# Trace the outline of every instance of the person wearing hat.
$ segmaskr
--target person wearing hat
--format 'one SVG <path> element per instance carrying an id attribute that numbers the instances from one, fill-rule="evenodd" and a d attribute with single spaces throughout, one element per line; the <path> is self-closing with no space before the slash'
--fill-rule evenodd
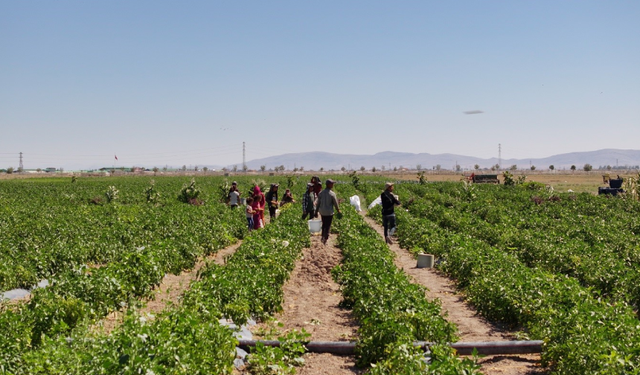
<path id="1" fill-rule="evenodd" d="M 314 187 L 314 183 L 308 183 L 306 191 L 303 195 L 302 202 L 302 209 L 303 211 L 302 220 L 306 219 L 308 214 L 309 219 L 312 219 L 314 217 L 315 211 L 313 187 Z"/>
<path id="2" fill-rule="evenodd" d="M 271 183 L 270 190 L 266 193 L 265 198 L 267 203 L 269 207 L 270 222 L 274 220 L 276 216 L 276 211 L 279 205 L 278 194 L 278 189 L 279 185 L 276 183 Z"/>
<path id="3" fill-rule="evenodd" d="M 326 182 L 326 188 L 319 193 L 317 201 L 316 214 L 320 214 L 322 222 L 322 233 L 321 240 L 324 245 L 328 239 L 335 209 L 339 215 L 341 214 L 336 194 L 332 190 L 335 181 L 329 178 Z"/>
<path id="4" fill-rule="evenodd" d="M 395 205 L 400 205 L 396 195 L 393 194 L 394 184 L 388 181 L 385 185 L 385 190 L 381 193 L 382 214 L 385 240 L 388 244 L 392 244 L 392 242 L 389 233 L 391 230 L 392 234 L 395 230 L 396 224 L 396 219 L 394 209 Z"/>

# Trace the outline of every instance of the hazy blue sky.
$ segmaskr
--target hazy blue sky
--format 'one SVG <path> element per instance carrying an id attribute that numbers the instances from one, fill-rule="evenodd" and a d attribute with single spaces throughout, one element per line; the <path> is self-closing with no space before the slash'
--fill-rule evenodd
<path id="1" fill-rule="evenodd" d="M 0 168 L 18 165 L 18 153 L 23 151 L 25 168 L 60 167 L 71 169 L 113 165 L 116 154 L 120 165 L 162 166 L 242 164 L 242 141 L 246 142 L 248 160 L 291 152 L 318 151 L 359 154 L 393 151 L 461 154 L 486 158 L 497 156 L 500 142 L 503 158 L 533 158 L 568 152 L 607 148 L 640 149 L 640 1 L 290 1 L 0 1 Z"/>

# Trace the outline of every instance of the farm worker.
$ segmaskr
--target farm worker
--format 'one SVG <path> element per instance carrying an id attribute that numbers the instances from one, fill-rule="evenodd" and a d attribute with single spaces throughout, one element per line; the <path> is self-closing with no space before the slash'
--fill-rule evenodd
<path id="1" fill-rule="evenodd" d="M 268 205 L 269 205 L 269 209 L 270 221 L 274 220 L 276 216 L 276 211 L 279 205 L 278 198 L 278 189 L 279 185 L 276 183 L 271 183 L 270 189 L 267 193 L 265 197 Z"/>
<path id="2" fill-rule="evenodd" d="M 393 194 L 394 184 L 388 181 L 385 185 L 385 190 L 381 193 L 382 214 L 385 240 L 388 244 L 392 244 L 389 232 L 393 233 L 395 231 L 396 223 L 396 219 L 394 209 L 395 205 L 400 205 L 396 195 Z"/>
<path id="3" fill-rule="evenodd" d="M 280 203 L 280 206 L 283 206 L 288 203 L 294 203 L 295 201 L 290 190 L 291 189 L 286 189 L 284 194 Z"/>
<path id="4" fill-rule="evenodd" d="M 316 217 L 319 212 L 322 222 L 322 231 L 321 240 L 324 245 L 328 239 L 333 218 L 334 212 L 334 207 L 340 216 L 341 214 L 336 194 L 332 191 L 335 181 L 329 178 L 326 182 L 326 188 L 319 193 L 317 202 Z"/>
<path id="5" fill-rule="evenodd" d="M 252 209 L 254 213 L 253 215 L 254 223 L 254 229 L 264 228 L 264 218 L 265 196 L 261 191 L 260 187 L 256 185 L 253 191 L 253 198 Z"/>
<path id="6" fill-rule="evenodd" d="M 240 199 L 240 193 L 237 188 L 237 183 L 234 181 L 232 185 L 228 194 L 228 203 L 231 208 L 235 208 L 238 206 Z"/>
<path id="7" fill-rule="evenodd" d="M 317 199 L 318 195 L 322 190 L 322 184 L 320 178 L 316 176 L 315 176 L 311 178 L 311 184 L 313 185 L 312 190 L 312 191 L 314 195 L 314 199 Z"/>
<path id="8" fill-rule="evenodd" d="M 246 201 L 246 215 L 248 226 L 249 231 L 250 231 L 254 229 L 254 221 L 253 216 L 254 218 L 254 212 L 252 207 L 253 199 L 252 197 L 248 197 Z"/>
<path id="9" fill-rule="evenodd" d="M 313 182 L 307 184 L 307 189 L 303 196 L 302 201 L 302 209 L 303 211 L 302 220 L 305 220 L 308 214 L 310 220 L 314 217 L 315 208 L 314 201 L 314 194 L 312 190 L 314 186 Z"/>

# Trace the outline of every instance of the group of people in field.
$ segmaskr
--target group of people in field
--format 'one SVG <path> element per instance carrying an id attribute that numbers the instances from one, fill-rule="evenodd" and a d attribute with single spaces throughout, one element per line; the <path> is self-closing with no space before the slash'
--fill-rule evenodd
<path id="1" fill-rule="evenodd" d="M 287 204 L 295 202 L 291 193 L 290 189 L 286 189 L 281 201 L 278 197 L 279 184 L 272 183 L 269 190 L 266 194 L 262 192 L 261 188 L 256 184 L 252 190 L 251 195 L 246 200 L 246 204 L 245 208 L 248 227 L 250 230 L 263 228 L 265 224 L 265 218 L 264 214 L 266 208 L 268 210 L 271 221 L 276 217 L 278 208 Z M 237 208 L 241 201 L 240 197 L 241 193 L 238 189 L 236 181 L 233 181 L 227 197 L 227 202 L 231 208 Z"/>
<path id="2" fill-rule="evenodd" d="M 320 216 L 322 223 L 321 242 L 325 245 L 328 240 L 333 219 L 335 212 L 340 218 L 341 214 L 338 200 L 333 188 L 335 181 L 331 179 L 326 179 L 324 190 L 320 178 L 315 175 L 308 184 L 302 199 L 302 220 L 316 218 Z M 254 186 L 251 196 L 246 199 L 246 217 L 249 230 L 263 228 L 265 224 L 264 211 L 268 209 L 270 222 L 276 218 L 278 207 L 296 202 L 288 188 L 280 201 L 278 197 L 279 185 L 273 182 L 267 194 L 263 193 L 258 185 Z M 391 237 L 396 227 L 394 207 L 400 204 L 397 195 L 393 194 L 394 184 L 389 182 L 385 184 L 385 189 L 380 196 L 382 208 L 382 213 L 385 239 L 388 244 L 392 244 Z M 234 181 L 229 191 L 227 201 L 231 208 L 237 208 L 240 204 L 240 193 L 237 187 L 237 183 Z"/>

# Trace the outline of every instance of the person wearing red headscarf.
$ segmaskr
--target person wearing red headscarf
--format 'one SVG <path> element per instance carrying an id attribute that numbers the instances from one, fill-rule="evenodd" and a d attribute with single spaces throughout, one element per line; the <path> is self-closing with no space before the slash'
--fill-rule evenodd
<path id="1" fill-rule="evenodd" d="M 261 191 L 260 187 L 256 185 L 253 191 L 253 197 L 252 208 L 254 212 L 254 217 L 253 215 L 254 223 L 254 229 L 264 228 L 264 218 L 265 196 Z"/>

